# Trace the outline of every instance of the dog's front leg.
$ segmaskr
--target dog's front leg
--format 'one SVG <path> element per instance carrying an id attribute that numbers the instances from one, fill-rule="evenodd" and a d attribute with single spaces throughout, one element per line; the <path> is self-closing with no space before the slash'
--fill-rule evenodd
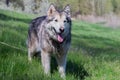
<path id="1" fill-rule="evenodd" d="M 59 72 L 61 77 L 64 78 L 65 78 L 66 65 L 66 55 L 68 54 L 64 54 L 60 56 L 56 56 L 57 61 L 58 65 Z"/>
<path id="2" fill-rule="evenodd" d="M 50 54 L 46 52 L 42 51 L 41 54 L 41 58 L 42 64 L 45 74 L 49 75 L 50 73 Z"/>

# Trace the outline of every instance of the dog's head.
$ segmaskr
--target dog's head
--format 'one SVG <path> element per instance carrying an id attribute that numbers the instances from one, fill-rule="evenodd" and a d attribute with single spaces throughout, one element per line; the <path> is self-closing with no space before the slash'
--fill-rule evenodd
<path id="1" fill-rule="evenodd" d="M 51 4 L 47 12 L 47 20 L 46 18 L 47 22 L 46 29 L 52 39 L 56 40 L 56 41 L 61 43 L 61 41 L 62 43 L 68 34 L 69 36 L 69 34 L 71 30 L 71 20 L 70 9 L 69 5 L 66 6 L 63 11 L 60 11 L 56 10 L 56 9 L 53 4 Z"/>

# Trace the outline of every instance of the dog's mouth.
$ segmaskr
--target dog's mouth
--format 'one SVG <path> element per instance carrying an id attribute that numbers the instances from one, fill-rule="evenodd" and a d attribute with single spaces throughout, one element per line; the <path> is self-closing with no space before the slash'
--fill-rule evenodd
<path id="1" fill-rule="evenodd" d="M 52 27 L 53 30 L 57 38 L 57 41 L 61 43 L 65 40 L 64 39 L 62 36 L 62 33 L 57 33 L 57 30 L 56 32 L 55 28 Z"/>
<path id="2" fill-rule="evenodd" d="M 57 40 L 60 42 L 64 42 L 62 41 L 64 40 L 60 34 L 58 34 L 57 36 Z"/>

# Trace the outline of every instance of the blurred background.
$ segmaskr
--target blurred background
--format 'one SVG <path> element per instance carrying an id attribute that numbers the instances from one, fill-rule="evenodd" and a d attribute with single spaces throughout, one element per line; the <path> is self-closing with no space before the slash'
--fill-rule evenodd
<path id="1" fill-rule="evenodd" d="M 70 4 L 71 8 L 72 15 L 72 19 L 77 20 L 75 19 L 79 20 L 86 21 L 94 23 L 98 23 L 106 25 L 112 27 L 119 27 L 120 25 L 120 7 L 119 3 L 120 5 L 120 0 L 0 0 L 0 8 L 2 9 L 11 10 L 19 12 L 23 12 L 31 14 L 45 15 L 46 13 L 46 11 L 51 3 L 54 3 L 57 8 L 59 9 L 64 8 L 64 7 L 66 4 Z"/>

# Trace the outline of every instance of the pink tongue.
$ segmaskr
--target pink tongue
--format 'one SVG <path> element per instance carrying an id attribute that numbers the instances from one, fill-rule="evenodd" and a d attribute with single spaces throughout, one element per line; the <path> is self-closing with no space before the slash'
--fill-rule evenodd
<path id="1" fill-rule="evenodd" d="M 63 42 L 63 38 L 59 35 L 57 35 L 57 38 L 59 42 Z"/>

